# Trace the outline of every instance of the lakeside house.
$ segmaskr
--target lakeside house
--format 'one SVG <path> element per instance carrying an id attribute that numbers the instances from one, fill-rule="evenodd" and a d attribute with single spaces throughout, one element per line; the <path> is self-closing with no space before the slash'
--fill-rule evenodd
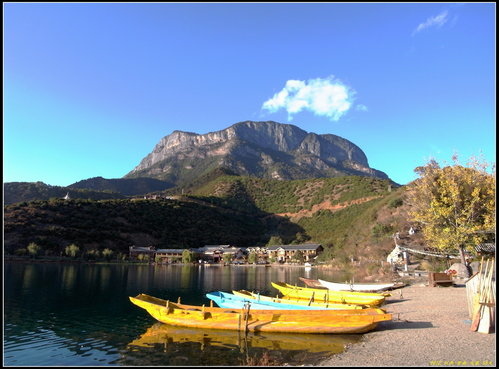
<path id="1" fill-rule="evenodd" d="M 156 262 L 163 263 L 169 263 L 180 262 L 182 259 L 182 255 L 185 250 L 186 249 L 158 249 L 155 254 L 154 259 Z M 189 249 L 187 250 L 191 251 L 193 250 Z"/>
<path id="2" fill-rule="evenodd" d="M 322 245 L 318 244 L 300 244 L 298 245 L 279 245 L 271 246 L 267 247 L 267 254 L 270 259 L 274 259 L 279 262 L 289 262 L 294 259 L 296 255 L 300 252 L 302 253 L 304 262 L 309 262 L 316 258 L 324 249 Z"/>
<path id="3" fill-rule="evenodd" d="M 151 259 L 149 260 L 153 260 L 156 253 L 156 249 L 153 246 L 143 247 L 130 246 L 129 251 L 129 258 L 132 259 L 138 259 L 140 254 L 141 255 L 146 255 Z"/>
<path id="4" fill-rule="evenodd" d="M 222 261 L 223 259 L 224 250 L 230 248 L 230 245 L 206 245 L 200 248 L 194 249 L 196 254 L 197 254 L 198 258 L 207 261 L 217 263 Z"/>
<path id="5" fill-rule="evenodd" d="M 215 263 L 222 262 L 223 256 L 228 254 L 232 256 L 232 260 L 240 259 L 245 257 L 245 253 L 244 248 L 241 248 L 229 245 L 206 245 L 199 248 L 189 248 L 188 250 L 194 254 L 194 258 L 204 261 Z M 129 251 L 129 255 L 130 259 L 138 259 L 147 256 L 150 261 L 154 260 L 161 263 L 168 263 L 181 262 L 182 256 L 185 249 L 156 249 L 153 246 L 143 247 L 130 246 Z M 138 256 L 142 254 L 142 257 Z"/>
<path id="6" fill-rule="evenodd" d="M 278 245 L 267 247 L 262 246 L 246 247 L 238 247 L 230 245 L 208 245 L 198 248 L 189 248 L 188 250 L 193 253 L 195 259 L 212 263 L 221 263 L 224 259 L 224 255 L 230 255 L 230 260 L 235 261 L 246 262 L 248 255 L 253 252 L 257 254 L 258 260 L 263 261 L 274 260 L 283 263 L 292 261 L 298 252 L 302 253 L 304 262 L 312 261 L 324 250 L 321 244 L 301 244 L 299 245 Z M 169 263 L 180 262 L 185 249 L 157 249 L 152 246 L 144 247 L 130 246 L 129 251 L 129 255 L 130 259 L 141 259 L 145 257 L 150 261 L 155 260 L 161 263 Z"/>

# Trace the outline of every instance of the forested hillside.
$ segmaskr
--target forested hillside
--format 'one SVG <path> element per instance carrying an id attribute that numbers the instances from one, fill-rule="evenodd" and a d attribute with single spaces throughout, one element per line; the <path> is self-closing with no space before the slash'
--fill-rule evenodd
<path id="1" fill-rule="evenodd" d="M 315 242 L 323 244 L 326 249 L 324 258 L 341 257 L 384 258 L 393 247 L 392 233 L 407 227 L 404 200 L 404 187 L 394 188 L 389 180 L 354 176 L 285 181 L 222 174 L 218 177 L 210 176 L 189 189 L 189 195 L 177 196 L 175 200 L 159 196 L 157 200 L 131 199 L 107 200 L 67 200 L 56 199 L 20 203 L 4 206 L 4 230 L 5 250 L 10 253 L 25 249 L 30 242 L 36 242 L 47 254 L 58 255 L 69 244 L 75 244 L 85 251 L 108 248 L 118 253 L 128 253 L 128 246 L 154 246 L 158 248 L 179 248 L 198 247 L 208 244 L 230 244 L 238 246 Z"/>

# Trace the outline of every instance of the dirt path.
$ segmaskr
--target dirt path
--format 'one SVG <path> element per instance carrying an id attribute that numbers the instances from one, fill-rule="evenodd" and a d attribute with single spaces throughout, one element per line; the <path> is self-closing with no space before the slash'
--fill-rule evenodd
<path id="1" fill-rule="evenodd" d="M 311 217 L 315 213 L 321 210 L 330 210 L 334 211 L 339 210 L 345 208 L 354 204 L 358 204 L 373 200 L 381 196 L 371 196 L 350 201 L 333 205 L 330 200 L 325 201 L 321 203 L 313 205 L 310 210 L 306 209 L 302 209 L 294 213 L 290 212 L 280 213 L 274 214 L 280 216 L 288 216 L 294 219 L 298 219 L 304 217 Z"/>
<path id="2" fill-rule="evenodd" d="M 410 286 L 393 292 L 384 308 L 393 314 L 393 321 L 380 323 L 374 331 L 365 334 L 362 342 L 352 345 L 343 353 L 325 360 L 318 366 L 355 366 L 378 367 L 419 366 L 452 367 L 472 366 L 490 367 L 496 365 L 496 333 L 486 334 L 470 331 L 470 319 L 466 299 L 466 287 L 442 287 Z"/>

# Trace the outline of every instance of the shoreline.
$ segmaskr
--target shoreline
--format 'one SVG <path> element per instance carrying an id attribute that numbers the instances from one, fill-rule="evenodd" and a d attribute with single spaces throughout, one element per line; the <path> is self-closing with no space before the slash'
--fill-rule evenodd
<path id="1" fill-rule="evenodd" d="M 470 331 L 471 319 L 469 315 L 466 297 L 466 290 L 465 286 L 445 287 L 428 287 L 421 283 L 392 291 L 392 296 L 387 298 L 387 302 L 382 308 L 393 315 L 392 321 L 380 322 L 375 330 L 364 334 L 361 341 L 346 348 L 344 352 L 325 359 L 314 366 L 348 366 L 385 367 L 430 366 L 439 367 L 459 366 L 490 367 L 496 365 L 496 332 L 488 334 Z"/>

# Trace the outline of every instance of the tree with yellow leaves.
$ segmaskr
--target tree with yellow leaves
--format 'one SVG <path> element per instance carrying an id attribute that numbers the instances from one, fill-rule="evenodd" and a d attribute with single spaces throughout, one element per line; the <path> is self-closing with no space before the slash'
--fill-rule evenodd
<path id="1" fill-rule="evenodd" d="M 488 171 L 490 165 L 482 159 L 471 158 L 467 166 L 460 165 L 456 154 L 452 157 L 453 165 L 442 167 L 434 160 L 428 161 L 426 165 L 415 169 L 419 177 L 407 186 L 408 194 L 408 202 L 411 207 L 409 214 L 413 221 L 418 222 L 421 226 L 424 238 L 429 245 L 448 253 L 459 251 L 462 263 L 466 265 L 465 251 L 474 252 L 474 247 L 484 241 L 489 233 L 495 231 L 495 165 L 491 165 L 491 172 Z"/>

